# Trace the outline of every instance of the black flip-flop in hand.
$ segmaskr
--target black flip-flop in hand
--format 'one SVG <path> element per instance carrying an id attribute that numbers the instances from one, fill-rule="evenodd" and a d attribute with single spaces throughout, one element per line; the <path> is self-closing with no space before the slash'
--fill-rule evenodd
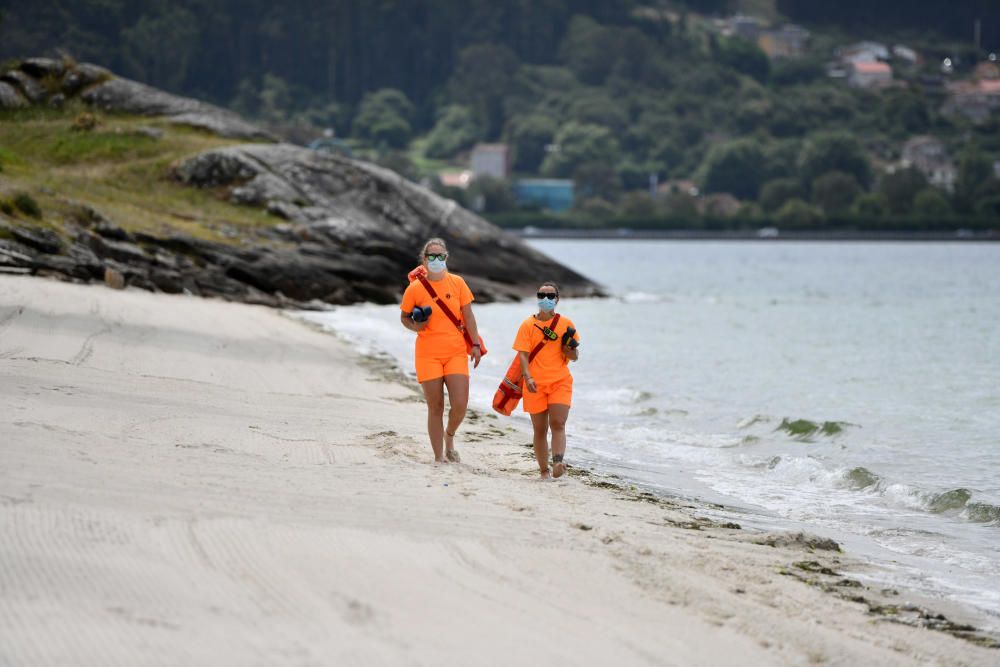
<path id="1" fill-rule="evenodd" d="M 575 335 L 576 331 L 574 327 L 568 327 L 562 337 L 562 345 L 565 347 L 569 347 L 569 349 L 576 349 L 580 343 L 573 337 Z"/>
<path id="2" fill-rule="evenodd" d="M 424 322 L 428 320 L 431 314 L 432 310 L 431 306 L 426 306 L 422 307 L 418 306 L 412 310 L 410 317 L 415 322 Z"/>

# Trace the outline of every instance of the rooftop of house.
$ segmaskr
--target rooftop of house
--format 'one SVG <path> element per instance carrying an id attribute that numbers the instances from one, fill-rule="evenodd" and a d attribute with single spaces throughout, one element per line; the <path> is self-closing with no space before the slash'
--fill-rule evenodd
<path id="1" fill-rule="evenodd" d="M 852 66 L 856 72 L 867 74 L 891 74 L 891 68 L 887 63 L 876 61 L 861 61 L 852 63 Z"/>
<path id="2" fill-rule="evenodd" d="M 473 148 L 473 152 L 506 152 L 510 149 L 506 144 L 498 143 L 496 144 L 478 144 Z"/>

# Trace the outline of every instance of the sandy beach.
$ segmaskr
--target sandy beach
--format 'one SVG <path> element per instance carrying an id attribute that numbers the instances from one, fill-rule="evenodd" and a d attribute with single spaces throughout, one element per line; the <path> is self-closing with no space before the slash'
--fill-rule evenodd
<path id="1" fill-rule="evenodd" d="M 346 344 L 271 309 L 196 298 L 73 285 L 34 278 L 0 277 L 0 665 L 852 665 L 996 665 L 1000 652 L 939 631 L 902 624 L 921 615 L 888 613 L 887 602 L 851 578 L 851 556 L 712 522 L 698 506 L 654 499 L 580 475 L 558 482 L 538 482 L 527 435 L 492 415 L 471 415 L 458 437 L 463 464 L 432 465 L 420 395 L 383 364 L 356 355 Z M 906 591 L 891 596 L 894 611 L 909 602 Z M 473 376 L 473 382 L 495 384 L 498 378 Z"/>

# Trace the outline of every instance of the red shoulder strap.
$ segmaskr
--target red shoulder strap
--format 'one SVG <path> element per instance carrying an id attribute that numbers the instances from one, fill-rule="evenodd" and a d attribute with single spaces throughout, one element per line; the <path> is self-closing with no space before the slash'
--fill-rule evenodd
<path id="1" fill-rule="evenodd" d="M 549 339 L 544 338 L 533 348 L 529 354 L 529 364 L 536 355 L 540 352 L 544 345 Z M 560 314 L 556 314 L 553 319 L 551 325 L 548 329 L 554 330 L 558 324 L 560 318 Z"/>
<path id="2" fill-rule="evenodd" d="M 440 298 L 430 283 L 425 276 L 421 275 L 417 278 L 431 297 L 438 305 L 442 311 L 452 322 L 463 335 L 467 342 L 471 345 L 472 343 L 470 336 L 459 318 L 457 318 L 444 302 Z"/>

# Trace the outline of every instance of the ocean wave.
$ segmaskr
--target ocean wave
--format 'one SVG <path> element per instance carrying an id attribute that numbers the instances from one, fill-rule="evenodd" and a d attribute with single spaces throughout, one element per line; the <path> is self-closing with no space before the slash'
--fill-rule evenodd
<path id="1" fill-rule="evenodd" d="M 632 292 L 620 297 L 620 301 L 624 303 L 632 304 L 655 303 L 668 302 L 672 300 L 668 295 L 643 292 Z"/>
<path id="2" fill-rule="evenodd" d="M 889 483 L 880 476 L 864 467 L 858 466 L 842 472 L 843 479 L 847 487 L 859 491 L 873 492 L 895 505 L 939 515 L 949 515 L 972 522 L 994 525 L 1000 525 L 1000 506 L 984 502 L 971 502 L 974 493 L 967 488 L 961 487 L 941 492 L 926 491 L 908 484 Z"/>

